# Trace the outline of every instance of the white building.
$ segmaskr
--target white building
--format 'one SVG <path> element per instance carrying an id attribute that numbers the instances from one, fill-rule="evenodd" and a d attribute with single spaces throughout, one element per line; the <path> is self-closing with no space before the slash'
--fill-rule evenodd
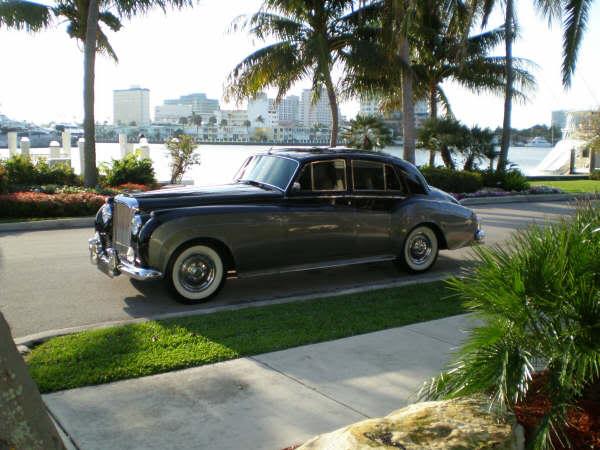
<path id="1" fill-rule="evenodd" d="M 150 104 L 149 97 L 150 93 L 149 89 L 137 87 L 133 87 L 129 89 L 119 90 L 113 90 L 113 123 L 116 125 L 129 125 L 133 124 L 143 126 L 150 124 Z"/>
<path id="2" fill-rule="evenodd" d="M 157 123 L 178 123 L 181 117 L 189 118 L 192 114 L 192 105 L 176 104 L 163 104 L 155 107 L 155 117 L 154 121 Z"/>
<path id="3" fill-rule="evenodd" d="M 274 99 L 269 99 L 265 93 L 261 92 L 254 97 L 248 100 L 247 113 L 248 120 L 250 120 L 253 127 L 259 127 L 272 128 L 277 121 L 277 110 L 274 104 Z"/>
<path id="4" fill-rule="evenodd" d="M 325 89 L 322 90 L 319 100 L 314 105 L 312 101 L 312 91 L 309 89 L 305 89 L 302 93 L 300 104 L 300 110 L 299 119 L 302 125 L 306 127 L 310 127 L 316 124 L 321 124 L 330 127 L 332 123 L 332 117 L 330 103 Z"/>
<path id="5" fill-rule="evenodd" d="M 382 113 L 380 109 L 380 100 L 375 98 L 362 100 L 360 102 L 359 114 L 381 117 L 389 128 L 393 131 L 395 135 L 402 135 L 402 124 L 403 114 L 400 110 Z M 415 117 L 415 127 L 420 128 L 423 123 L 429 116 L 429 111 L 427 102 L 423 100 L 420 100 L 415 103 L 414 111 Z"/>
<path id="6" fill-rule="evenodd" d="M 291 95 L 284 98 L 279 102 L 276 107 L 277 111 L 277 118 L 279 123 L 283 123 L 292 125 L 296 125 L 299 121 L 300 111 L 300 96 Z"/>

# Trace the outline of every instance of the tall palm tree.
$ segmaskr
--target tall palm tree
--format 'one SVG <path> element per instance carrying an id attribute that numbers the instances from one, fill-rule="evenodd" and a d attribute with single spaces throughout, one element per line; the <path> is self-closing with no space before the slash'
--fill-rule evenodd
<path id="1" fill-rule="evenodd" d="M 327 94 L 331 110 L 332 122 L 330 145 L 336 147 L 339 128 L 338 96 L 332 77 L 332 71 L 336 64 L 344 69 L 347 49 L 359 42 L 352 30 L 361 14 L 361 9 L 353 10 L 354 0 L 265 0 L 261 9 L 250 17 L 240 18 L 233 24 L 233 29 L 247 30 L 259 40 L 271 42 L 275 41 L 249 55 L 234 68 L 229 77 L 228 83 L 227 96 L 238 101 L 254 96 L 267 87 L 276 87 L 278 91 L 276 101 L 280 101 L 293 84 L 307 78 L 312 80 L 312 101 L 317 102 L 324 87 Z"/>
<path id="2" fill-rule="evenodd" d="M 84 152 L 85 156 L 84 181 L 85 186 L 95 186 L 97 182 L 94 106 L 95 62 L 97 52 L 106 54 L 116 61 L 117 57 L 101 27 L 101 22 L 115 32 L 121 28 L 120 18 L 131 18 L 136 15 L 144 13 L 157 6 L 165 12 L 168 5 L 179 8 L 192 4 L 192 0 L 117 0 L 113 2 L 106 0 L 60 0 L 54 5 L 44 5 L 25 0 L 0 0 L 0 24 L 14 28 L 35 31 L 49 25 L 54 17 L 64 17 L 69 23 L 67 30 L 68 34 L 82 43 L 84 48 Z"/>
<path id="3" fill-rule="evenodd" d="M 534 5 L 550 22 L 562 16 L 563 20 L 563 44 L 562 79 L 564 87 L 570 87 L 577 60 L 578 52 L 582 38 L 587 26 L 589 11 L 594 0 L 534 0 Z M 508 161 L 508 150 L 510 145 L 514 71 L 513 67 L 512 48 L 516 33 L 516 17 L 514 0 L 471 0 L 472 5 L 482 14 L 482 26 L 485 27 L 492 10 L 499 5 L 504 6 L 504 26 L 506 30 L 505 49 L 506 57 L 505 64 L 506 80 L 504 108 L 503 130 L 500 153 L 496 170 L 504 171 Z"/>

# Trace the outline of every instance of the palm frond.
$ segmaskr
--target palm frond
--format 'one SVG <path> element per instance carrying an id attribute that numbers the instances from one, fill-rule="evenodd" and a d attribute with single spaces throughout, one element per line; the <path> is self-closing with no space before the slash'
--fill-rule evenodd
<path id="1" fill-rule="evenodd" d="M 564 87 L 570 87 L 572 76 L 575 70 L 576 66 L 579 47 L 584 33 L 586 29 L 590 9 L 593 2 L 592 0 L 566 0 L 564 8 L 565 10 L 563 28 L 564 26 L 563 43 L 562 79 Z"/>
<path id="2" fill-rule="evenodd" d="M 30 31 L 38 31 L 48 26 L 52 20 L 52 11 L 48 6 L 24 0 L 0 0 L 0 28 L 3 26 L 16 29 L 24 29 Z"/>

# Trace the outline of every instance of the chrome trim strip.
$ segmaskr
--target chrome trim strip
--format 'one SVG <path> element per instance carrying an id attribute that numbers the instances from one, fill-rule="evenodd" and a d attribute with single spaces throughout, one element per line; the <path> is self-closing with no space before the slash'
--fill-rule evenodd
<path id="1" fill-rule="evenodd" d="M 254 271 L 242 273 L 238 272 L 237 275 L 240 278 L 250 278 L 260 276 L 281 274 L 320 269 L 327 269 L 355 265 L 371 263 L 392 261 L 396 259 L 397 255 L 382 255 L 378 256 L 343 260 L 332 261 L 320 263 L 291 266 L 262 271 Z"/>

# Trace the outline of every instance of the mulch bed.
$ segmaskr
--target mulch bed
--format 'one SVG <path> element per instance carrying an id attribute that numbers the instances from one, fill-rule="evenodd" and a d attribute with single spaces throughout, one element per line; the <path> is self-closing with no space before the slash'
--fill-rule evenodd
<path id="1" fill-rule="evenodd" d="M 568 426 L 564 430 L 571 444 L 571 447 L 565 446 L 557 439 L 552 440 L 556 449 L 561 450 L 569 448 L 580 449 L 600 449 L 600 381 L 587 389 L 582 400 L 578 403 L 576 408 L 572 408 L 567 415 Z M 541 419 L 551 408 L 551 401 L 543 391 L 547 374 L 541 373 L 533 377 L 531 387 L 524 402 L 514 408 L 517 420 L 525 427 L 526 439 L 530 438 Z"/>

